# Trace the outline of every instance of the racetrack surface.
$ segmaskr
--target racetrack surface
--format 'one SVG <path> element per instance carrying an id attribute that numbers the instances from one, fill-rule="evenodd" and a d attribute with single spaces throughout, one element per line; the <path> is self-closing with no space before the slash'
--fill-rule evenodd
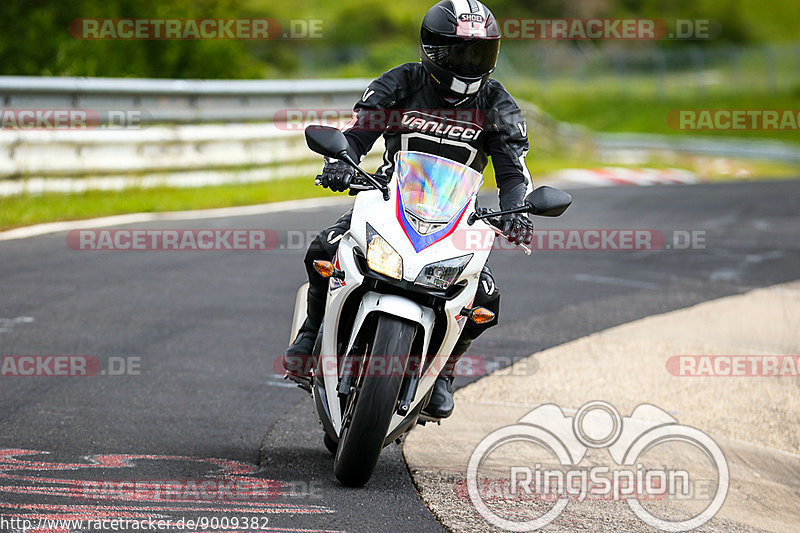
<path id="1" fill-rule="evenodd" d="M 69 248 L 62 233 L 0 243 L 0 355 L 84 355 L 96 357 L 104 370 L 110 357 L 140 365 L 127 375 L 83 377 L 0 377 L 0 474 L 7 476 L 0 499 L 2 517 L 115 516 L 161 516 L 171 520 L 202 516 L 268 516 L 270 528 L 317 531 L 441 531 L 413 488 L 397 445 L 385 449 L 371 484 L 359 491 L 338 487 L 306 394 L 284 383 L 272 365 L 285 348 L 296 287 L 303 282 L 303 246 L 286 246 L 269 251 L 80 251 Z M 503 363 L 593 332 L 653 314 L 800 277 L 800 249 L 798 245 L 800 180 L 733 184 L 572 189 L 575 205 L 560 219 L 535 221 L 538 229 L 655 229 L 671 239 L 674 230 L 705 231 L 705 248 L 686 250 L 620 251 L 545 251 L 527 257 L 516 251 L 496 251 L 490 261 L 503 296 L 500 325 L 476 341 L 470 353 Z M 159 229 L 268 229 L 276 231 L 285 246 L 301 231 L 313 231 L 332 223 L 347 206 L 211 220 L 155 222 L 124 227 Z M 193 481 L 222 479 L 267 483 L 272 488 L 259 498 L 227 495 L 218 490 L 166 498 L 114 489 L 124 481 L 154 480 L 186 488 Z M 111 493 L 100 497 L 88 491 L 86 480 L 110 480 Z M 20 450 L 37 450 L 51 455 L 18 455 Z M 476 378 L 460 377 L 457 386 Z"/>

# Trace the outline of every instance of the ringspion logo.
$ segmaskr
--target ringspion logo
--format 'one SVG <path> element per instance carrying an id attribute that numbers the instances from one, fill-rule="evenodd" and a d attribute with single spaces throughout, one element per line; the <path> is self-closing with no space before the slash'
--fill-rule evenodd
<path id="1" fill-rule="evenodd" d="M 542 405 L 529 412 L 516 423 L 496 430 L 485 437 L 474 450 L 468 462 L 466 484 L 470 500 L 480 515 L 491 525 L 510 531 L 532 531 L 540 529 L 557 519 L 571 501 L 590 499 L 624 500 L 635 515 L 646 524 L 663 531 L 676 532 L 694 529 L 708 522 L 723 506 L 729 486 L 729 470 L 726 457 L 713 439 L 698 429 L 683 425 L 666 412 L 650 404 L 639 404 L 629 417 L 622 417 L 615 407 L 603 401 L 591 401 L 579 408 L 573 417 L 565 416 L 560 408 L 552 404 Z M 669 469 L 666 465 L 647 468 L 642 464 L 644 455 L 674 444 L 682 449 L 675 456 L 680 461 L 687 461 L 682 446 L 689 445 L 709 462 L 716 479 L 713 490 L 707 491 L 709 480 L 690 475 L 689 466 Z M 693 490 L 709 503 L 695 507 L 679 520 L 669 520 L 642 505 L 643 501 L 660 500 L 662 505 L 669 504 L 670 498 L 683 499 L 693 496 Z M 500 482 L 509 489 L 490 498 L 481 487 L 487 479 L 497 482 L 497 478 L 480 475 L 480 468 L 491 460 L 493 453 L 499 456 L 509 476 Z M 525 443 L 554 458 L 555 468 L 548 468 L 541 463 L 525 464 L 518 453 L 503 457 L 502 446 Z M 547 509 L 536 507 L 528 514 L 517 511 L 512 519 L 501 511 L 525 499 L 556 502 Z M 601 465 L 579 466 L 590 449 L 606 449 L 616 465 L 615 469 Z M 498 509 L 489 508 L 498 500 L 501 504 Z M 488 471 L 497 472 L 496 466 Z"/>

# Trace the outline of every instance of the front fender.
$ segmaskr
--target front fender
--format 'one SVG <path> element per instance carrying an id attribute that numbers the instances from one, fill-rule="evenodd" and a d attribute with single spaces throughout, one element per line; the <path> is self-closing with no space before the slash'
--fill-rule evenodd
<path id="1" fill-rule="evenodd" d="M 372 313 L 381 313 L 399 317 L 420 324 L 424 331 L 423 349 L 421 355 L 426 355 L 433 329 L 435 318 L 434 311 L 402 296 L 383 294 L 368 291 L 362 298 L 357 312 L 348 346 L 346 353 L 350 351 L 366 318 Z"/>
<path id="2" fill-rule="evenodd" d="M 368 316 L 373 313 L 381 313 L 398 317 L 419 324 L 424 332 L 422 352 L 418 355 L 426 355 L 434 327 L 435 317 L 434 311 L 402 296 L 382 294 L 370 291 L 365 294 L 362 298 L 353 324 L 347 349 L 344 353 L 349 353 L 363 326 Z M 340 434 L 342 421 L 338 395 L 336 389 L 338 382 L 338 376 L 327 372 L 324 376 L 325 390 L 325 397 L 330 415 L 331 422 L 336 434 Z M 323 358 L 328 357 L 335 361 L 336 355 L 327 356 L 322 354 Z M 392 421 L 392 431 L 397 425 L 397 421 Z M 336 368 L 330 364 L 336 364 L 331 362 L 327 367 Z"/>

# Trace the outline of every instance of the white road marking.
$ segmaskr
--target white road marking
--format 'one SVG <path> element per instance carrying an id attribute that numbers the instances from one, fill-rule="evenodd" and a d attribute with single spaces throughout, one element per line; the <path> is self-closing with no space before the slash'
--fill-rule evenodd
<path id="1" fill-rule="evenodd" d="M 31 323 L 35 321 L 34 317 L 24 316 L 22 317 L 17 317 L 12 319 L 8 318 L 0 318 L 0 333 L 8 332 L 12 330 L 15 324 L 26 323 Z"/>

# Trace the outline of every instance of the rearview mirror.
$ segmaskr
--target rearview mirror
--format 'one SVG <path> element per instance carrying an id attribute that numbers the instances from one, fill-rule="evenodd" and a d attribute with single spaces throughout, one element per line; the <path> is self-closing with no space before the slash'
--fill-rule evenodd
<path id="1" fill-rule="evenodd" d="M 341 159 L 343 155 L 347 153 L 349 146 L 347 139 L 341 131 L 332 127 L 320 125 L 310 125 L 305 130 L 305 137 L 308 147 L 313 151 L 321 155 L 337 159 Z"/>
<path id="2" fill-rule="evenodd" d="M 541 186 L 533 191 L 526 197 L 525 202 L 528 207 L 528 212 L 532 214 L 540 216 L 555 217 L 560 216 L 572 204 L 572 196 L 565 192 L 555 188 L 547 186 Z"/>

